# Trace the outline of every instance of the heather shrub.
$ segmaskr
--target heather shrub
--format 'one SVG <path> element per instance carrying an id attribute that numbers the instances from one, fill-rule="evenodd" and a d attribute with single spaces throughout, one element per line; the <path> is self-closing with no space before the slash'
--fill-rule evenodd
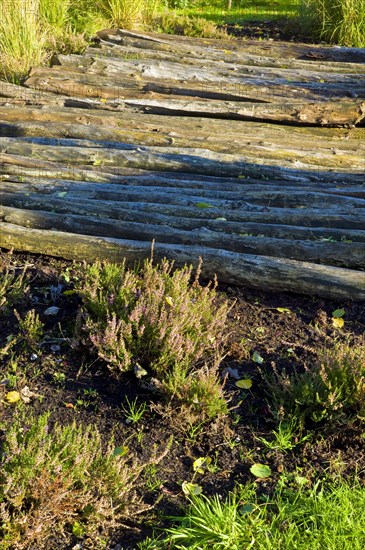
<path id="1" fill-rule="evenodd" d="M 276 368 L 267 377 L 269 399 L 275 411 L 284 416 L 296 416 L 304 421 L 318 422 L 324 419 L 339 422 L 349 417 L 365 418 L 365 348 L 360 344 L 351 346 L 338 342 L 332 349 L 326 348 L 318 355 L 317 360 L 313 366 L 307 367 L 300 373 L 295 370 L 290 375 L 284 371 L 279 372 Z"/>
<path id="2" fill-rule="evenodd" d="M 125 456 L 111 440 L 107 446 L 102 445 L 100 433 L 95 427 L 78 425 L 74 422 L 66 426 L 55 425 L 51 430 L 48 413 L 36 418 L 31 417 L 21 423 L 18 419 L 7 428 L 1 448 L 0 493 L 0 537 L 2 550 L 15 549 L 37 548 L 52 536 L 63 535 L 66 544 L 73 534 L 92 537 L 96 545 L 104 530 L 120 521 L 131 518 L 150 508 L 138 495 L 139 479 L 146 466 L 157 463 L 166 455 L 168 444 L 160 456 L 155 453 L 146 464 L 138 463 L 128 452 Z"/>
<path id="3" fill-rule="evenodd" d="M 0 254 L 0 315 L 3 310 L 10 308 L 19 300 L 25 297 L 29 291 L 26 268 L 16 268 L 11 265 L 9 256 Z"/>
<path id="4" fill-rule="evenodd" d="M 100 357 L 106 361 L 110 369 L 116 374 L 134 370 L 137 376 L 149 375 L 157 388 L 168 396 L 201 408 L 203 414 L 212 416 L 225 409 L 222 387 L 218 378 L 217 370 L 224 353 L 224 345 L 226 340 L 225 325 L 228 309 L 227 302 L 218 303 L 216 292 L 216 282 L 205 287 L 201 286 L 198 281 L 200 268 L 192 282 L 192 267 L 173 270 L 173 264 L 165 260 L 155 267 L 152 260 L 146 260 L 141 268 L 128 270 L 125 265 L 103 264 L 97 263 L 87 269 L 84 278 L 79 284 L 77 289 L 89 314 L 86 324 L 90 339 Z"/>

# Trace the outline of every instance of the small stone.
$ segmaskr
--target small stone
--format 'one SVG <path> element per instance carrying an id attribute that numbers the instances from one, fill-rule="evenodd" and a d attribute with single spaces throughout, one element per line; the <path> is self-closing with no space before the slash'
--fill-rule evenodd
<path id="1" fill-rule="evenodd" d="M 48 308 L 43 313 L 48 316 L 53 316 L 57 315 L 58 312 L 60 308 L 59 308 L 56 306 L 52 306 Z"/>
<path id="2" fill-rule="evenodd" d="M 30 357 L 30 360 L 33 361 L 37 360 L 38 359 L 38 355 L 36 353 L 32 353 Z"/>
<path id="3" fill-rule="evenodd" d="M 56 344 L 52 344 L 50 347 L 51 351 L 54 352 L 59 352 L 61 348 L 60 349 L 60 345 Z"/>

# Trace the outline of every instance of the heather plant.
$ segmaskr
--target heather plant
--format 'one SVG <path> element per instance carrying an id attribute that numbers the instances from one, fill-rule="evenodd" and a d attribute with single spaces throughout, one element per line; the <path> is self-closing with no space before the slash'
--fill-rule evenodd
<path id="1" fill-rule="evenodd" d="M 1 550 L 36 548 L 46 543 L 50 536 L 63 535 L 65 542 L 74 533 L 92 537 L 96 545 L 104 530 L 151 508 L 138 495 L 141 473 L 152 464 L 156 464 L 167 454 L 168 444 L 159 457 L 153 450 L 150 461 L 139 463 L 122 447 L 116 447 L 112 440 L 105 446 L 97 429 L 89 425 L 85 427 L 74 423 L 64 426 L 55 424 L 52 429 L 48 413 L 36 418 L 31 417 L 24 421 L 16 420 L 7 428 L 1 448 L 0 499 L 0 512 L 2 520 L 0 527 Z"/>
<path id="2" fill-rule="evenodd" d="M 276 369 L 266 379 L 268 386 L 269 400 L 275 412 L 282 416 L 289 417 L 296 417 L 304 421 L 318 422 L 324 419 L 334 422 L 338 422 L 350 417 L 365 418 L 365 348 L 360 344 L 350 346 L 343 343 L 336 343 L 333 348 L 326 348 L 320 353 L 314 365 L 306 368 L 300 373 L 295 370 L 290 374 L 284 371 L 280 372 Z"/>
<path id="3" fill-rule="evenodd" d="M 37 346 L 42 338 L 44 333 L 44 327 L 42 322 L 40 321 L 39 316 L 33 308 L 25 315 L 23 319 L 15 309 L 14 313 L 19 323 L 20 334 L 20 338 L 24 340 L 29 347 L 33 348 Z"/>
<path id="4" fill-rule="evenodd" d="M 10 262 L 8 258 L 4 256 L 0 256 L 0 313 L 3 310 L 12 306 L 29 291 L 27 283 L 26 274 L 26 269 L 24 268 L 16 269 L 10 265 Z"/>
<path id="5" fill-rule="evenodd" d="M 125 265 L 103 264 L 97 263 L 88 268 L 77 288 L 89 313 L 87 324 L 91 342 L 115 374 L 133 370 L 138 378 L 149 374 L 159 389 L 167 395 L 200 408 L 203 414 L 212 416 L 226 409 L 221 385 L 218 378 L 217 370 L 224 353 L 224 346 L 227 336 L 224 329 L 229 306 L 225 301 L 219 304 L 216 289 L 216 282 L 205 287 L 198 282 L 200 267 L 192 282 L 192 267 L 173 270 L 173 263 L 164 260 L 160 265 L 154 266 L 152 260 L 146 260 L 141 268 L 127 270 Z"/>

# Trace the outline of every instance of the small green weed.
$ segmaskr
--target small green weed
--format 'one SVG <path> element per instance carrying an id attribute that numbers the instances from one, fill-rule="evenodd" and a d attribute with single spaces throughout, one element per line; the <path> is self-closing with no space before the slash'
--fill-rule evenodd
<path id="1" fill-rule="evenodd" d="M 311 436 L 303 436 L 300 429 L 298 429 L 298 422 L 294 419 L 287 422 L 279 422 L 278 429 L 272 431 L 273 440 L 268 440 L 259 436 L 258 440 L 265 445 L 265 447 L 271 450 L 276 450 L 280 452 L 284 452 L 292 450 L 298 445 L 304 443 Z"/>
<path id="2" fill-rule="evenodd" d="M 139 422 L 142 418 L 146 412 L 147 408 L 146 404 L 144 403 L 137 405 L 137 397 L 134 401 L 130 402 L 127 396 L 126 400 L 127 402 L 127 406 L 121 406 L 126 415 L 126 422 L 135 424 Z"/>

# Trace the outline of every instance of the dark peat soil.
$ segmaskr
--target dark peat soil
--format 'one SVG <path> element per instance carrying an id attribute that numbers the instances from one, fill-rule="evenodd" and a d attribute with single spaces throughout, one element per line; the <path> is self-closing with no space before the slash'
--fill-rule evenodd
<path id="1" fill-rule="evenodd" d="M 273 473 L 271 478 L 257 483 L 262 494 L 269 494 L 284 471 L 288 475 L 298 469 L 311 482 L 323 476 L 352 476 L 356 473 L 365 473 L 365 439 L 359 420 L 333 429 L 325 424 L 308 426 L 311 438 L 286 453 L 266 448 L 258 438 L 272 439 L 272 430 L 278 428 L 268 401 L 268 387 L 263 380 L 262 369 L 296 369 L 311 364 L 318 349 L 335 340 L 364 341 L 365 309 L 363 304 L 331 302 L 320 298 L 283 293 L 269 293 L 234 287 L 222 286 L 219 292 L 233 304 L 227 328 L 231 335 L 228 355 L 220 369 L 231 408 L 229 416 L 196 429 L 182 425 L 182 419 L 172 413 L 160 414 L 152 405 L 162 401 L 143 388 L 134 376 L 126 375 L 119 381 L 112 377 L 104 364 L 95 357 L 85 345 L 72 346 L 76 318 L 81 304 L 76 295 L 63 293 L 73 288 L 75 265 L 62 260 L 33 255 L 12 254 L 12 266 L 21 269 L 26 264 L 30 290 L 11 309 L 0 312 L 0 349 L 5 345 L 9 336 L 18 331 L 18 322 L 13 309 L 23 318 L 30 309 L 35 309 L 45 326 L 45 337 L 39 353 L 21 351 L 18 363 L 18 387 L 28 385 L 33 392 L 42 396 L 42 400 L 34 399 L 28 404 L 30 415 L 51 411 L 51 420 L 64 424 L 75 420 L 97 426 L 106 442 L 114 432 L 116 445 L 123 445 L 127 439 L 130 450 L 142 459 L 148 457 L 152 446 L 156 444 L 162 448 L 171 434 L 174 438 L 171 450 L 158 467 L 158 471 L 146 481 L 144 497 L 148 503 L 163 495 L 152 514 L 142 517 L 128 531 L 124 528 L 111 533 L 108 549 L 134 549 L 137 542 L 149 536 L 156 525 L 163 528 L 166 516 L 179 514 L 187 502 L 181 490 L 181 482 L 192 478 L 192 463 L 199 457 L 210 456 L 216 468 L 214 472 L 207 472 L 197 480 L 206 496 L 219 492 L 223 497 L 237 484 L 254 480 L 249 468 L 255 462 L 269 464 Z M 147 403 L 148 409 L 139 424 L 127 423 L 123 407 L 127 398 Z M 345 308 L 345 327 L 340 330 L 332 325 L 332 312 L 339 307 Z M 247 391 L 237 389 L 235 376 L 253 379 L 252 389 Z M 49 543 L 48 550 L 72 548 L 78 543 L 76 539 L 69 544 L 56 539 Z M 14 408 L 1 401 L 2 423 L 10 422 Z M 0 382 L 9 373 L 9 356 L 0 359 Z M 62 290 L 57 299 L 52 301 L 50 288 L 62 284 Z M 47 316 L 43 313 L 51 304 L 60 308 L 56 316 Z M 251 360 L 255 351 L 264 359 L 261 366 Z M 54 373 L 64 373 L 65 383 L 57 383 Z M 82 548 L 93 548 L 92 541 L 84 541 Z M 0 384 L 0 399 L 8 389 Z M 22 364 L 27 372 L 22 376 Z"/>

